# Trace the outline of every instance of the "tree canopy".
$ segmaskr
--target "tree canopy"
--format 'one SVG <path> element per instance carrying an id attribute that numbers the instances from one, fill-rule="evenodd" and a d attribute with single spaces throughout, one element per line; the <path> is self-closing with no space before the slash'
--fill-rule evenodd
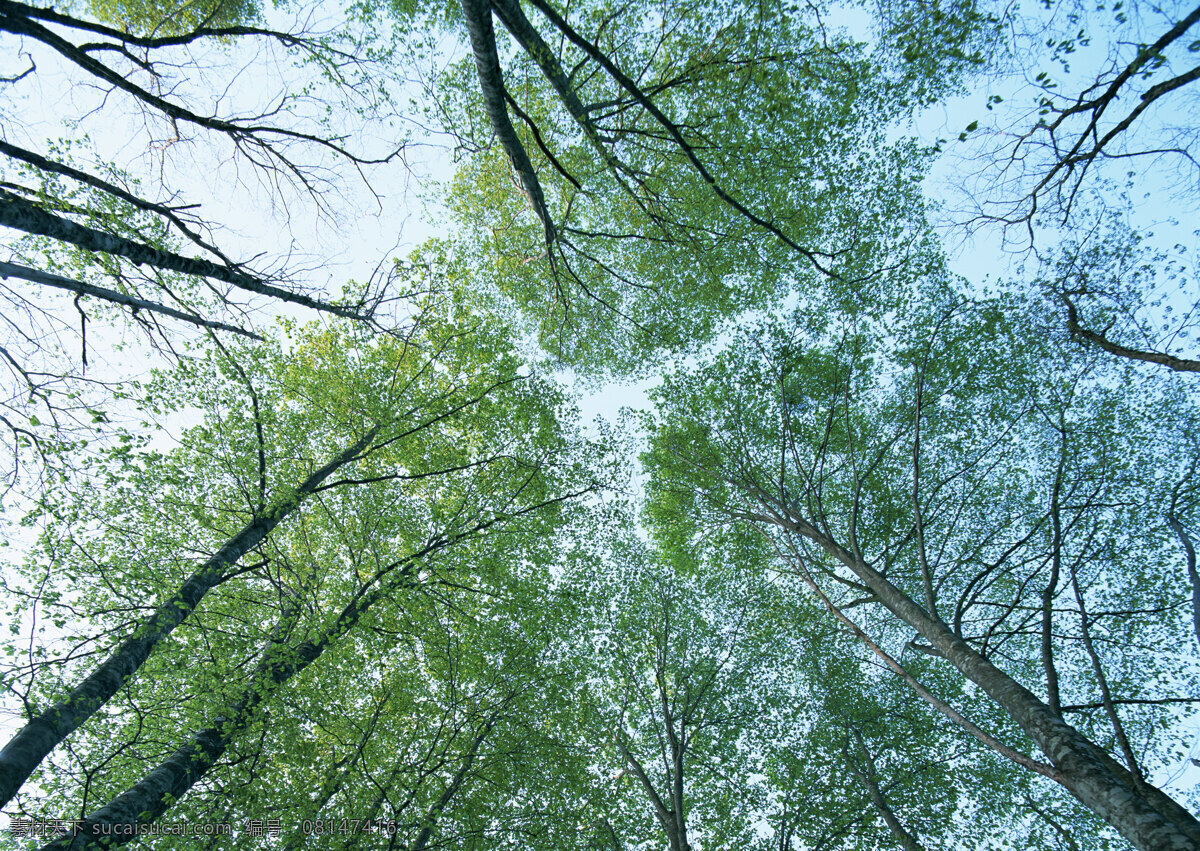
<path id="1" fill-rule="evenodd" d="M 1200 8 L 1049 1 L 1032 8 L 965 0 L 829 4 L 475 0 L 372 4 L 100 1 L 56 7 L 1 0 L 0 189 L 4 477 L 2 804 L 14 848 L 736 849 L 1200 848 L 1195 794 L 1200 607 L 1196 318 L 1200 302 L 1186 221 L 1197 204 L 1195 105 Z M 646 404 L 592 424 L 580 422 L 580 395 L 635 380 L 652 384 Z"/>

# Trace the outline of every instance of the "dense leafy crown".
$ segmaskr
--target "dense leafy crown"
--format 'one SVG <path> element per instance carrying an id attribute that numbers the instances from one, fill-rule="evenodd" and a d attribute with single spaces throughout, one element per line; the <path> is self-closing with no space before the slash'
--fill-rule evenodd
<path id="1" fill-rule="evenodd" d="M 1180 5 L 902 1 L 863 4 L 511 0 L 384 4 L 94 1 L 55 8 L 1 0 L 0 217 L 9 249 L 0 261 L 0 425 L 5 441 L 2 683 L 10 741 L 0 753 L 0 791 L 14 847 L 534 849 L 1200 848 L 1192 778 L 1200 609 L 1196 293 L 1189 234 L 1168 219 L 1196 207 L 1194 102 L 1200 11 Z M 618 391 L 635 378 L 652 385 L 640 409 L 581 428 L 577 388 Z M 405 213 L 430 229 L 417 247 L 392 257 Z M 359 238 L 378 224 L 392 247 L 381 262 Z M 343 285 L 338 249 L 364 270 Z M 963 263 L 964 233 L 982 262 Z"/>

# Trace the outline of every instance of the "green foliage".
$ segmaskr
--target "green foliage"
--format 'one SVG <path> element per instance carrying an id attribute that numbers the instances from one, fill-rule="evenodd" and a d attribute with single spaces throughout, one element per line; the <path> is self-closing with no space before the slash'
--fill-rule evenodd
<path id="1" fill-rule="evenodd" d="M 1182 610 L 1174 543 L 1161 513 L 1187 478 L 1194 449 L 1180 434 L 1164 435 L 1157 425 L 1195 407 L 1175 392 L 1147 395 L 1148 386 L 1122 384 L 1123 368 L 1100 370 L 1088 353 L 1063 341 L 1029 336 L 1030 307 L 1016 300 L 965 301 L 948 294 L 911 305 L 903 323 L 893 321 L 886 336 L 871 334 L 869 322 L 832 324 L 815 340 L 796 317 L 748 328 L 714 359 L 668 377 L 657 394 L 658 410 L 645 418 L 650 436 L 648 510 L 669 546 L 680 547 L 725 523 L 744 523 L 770 540 L 780 569 L 809 576 L 872 637 L 945 701 L 965 707 L 1028 748 L 1019 730 L 948 670 L 915 657 L 905 625 L 879 603 L 829 549 L 790 531 L 797 521 L 880 570 L 913 600 L 925 603 L 921 561 L 927 559 L 940 616 L 966 641 L 1004 662 L 1006 670 L 1036 690 L 1045 686 L 1041 632 L 1043 590 L 1052 587 L 1054 650 L 1062 706 L 1076 705 L 1070 721 L 1106 747 L 1115 747 L 1114 729 L 1098 704 L 1095 665 L 1078 637 L 1082 617 L 1092 635 L 1105 636 L 1098 653 L 1108 689 L 1133 705 L 1121 712 L 1125 735 L 1137 737 L 1136 752 L 1167 755 L 1173 742 L 1161 733 L 1180 722 L 1173 696 L 1186 692 L 1196 675 L 1191 623 Z M 828 697 L 824 753 L 848 734 L 837 729 L 840 699 Z M 910 796 L 901 796 L 926 833 L 953 831 L 945 814 L 916 816 Z M 833 690 L 839 674 L 820 662 L 814 689 Z M 1162 646 L 1189 648 L 1167 660 L 1151 648 Z M 856 713 L 870 690 L 852 685 Z M 907 742 L 898 720 L 885 728 Z M 1040 805 L 1009 801 L 1030 814 Z M 931 803 L 953 799 L 945 789 Z"/>
<path id="2" fill-rule="evenodd" d="M 898 105 L 878 88 L 876 56 L 844 35 L 829 36 L 817 19 L 780 7 L 731 3 L 715 17 L 709 4 L 673 4 L 665 19 L 657 7 L 596 8 L 571 17 L 586 33 L 603 21 L 598 45 L 619 67 L 644 69 L 640 79 L 723 192 L 803 250 L 796 250 L 722 198 L 662 126 L 605 72 L 579 74 L 578 99 L 592 105 L 604 141 L 588 140 L 530 58 L 519 53 L 505 66 L 506 85 L 539 133 L 520 120 L 515 124 L 541 180 L 560 238 L 550 255 L 540 224 L 511 184 L 504 154 L 486 144 L 491 132 L 475 93 L 469 57 L 435 82 L 446 98 L 435 116 L 475 154 L 458 168 L 450 193 L 450 208 L 463 231 L 455 253 L 485 277 L 474 282 L 479 298 L 516 307 L 550 354 L 586 371 L 635 371 L 657 352 L 686 350 L 716 335 L 727 321 L 745 311 L 776 307 L 792 293 L 835 301 L 892 297 L 879 261 L 911 240 L 911 224 L 921 218 L 918 182 L 925 156 L 908 140 L 887 138 Z M 558 60 L 564 68 L 590 67 L 583 53 L 565 45 Z"/>
<path id="3" fill-rule="evenodd" d="M 1119 847 L 1120 817 L 1099 818 L 1049 778 L 1066 764 L 1005 701 L 1018 692 L 1069 724 L 1118 766 L 1103 770 L 1143 798 L 1164 768 L 1179 764 L 1198 679 L 1194 530 L 1199 527 L 1200 414 L 1192 387 L 1112 348 L 1185 358 L 1196 315 L 1187 251 L 1165 252 L 1121 215 L 1086 209 L 1069 182 L 1053 211 L 1066 217 L 1035 268 L 984 286 L 955 277 L 928 220 L 926 173 L 942 143 L 919 138 L 910 119 L 1005 66 L 1025 12 L 943 0 L 870 3 L 867 28 L 830 25 L 847 8 L 795 3 L 491 3 L 507 115 L 546 195 L 544 220 L 482 97 L 475 57 L 462 53 L 463 5 L 355 3 L 337 36 L 278 38 L 335 85 L 371 79 L 364 57 L 389 59 L 423 89 L 406 107 L 384 81 L 363 91 L 363 114 L 396 115 L 454 138 L 455 171 L 434 194 L 445 225 L 437 238 L 388 266 L 389 302 L 370 285 L 346 287 L 381 310 L 364 322 L 280 323 L 174 346 L 170 365 L 111 387 L 72 367 L 61 345 L 32 373 L 0 347 L 17 383 L 1 402 L 16 448 L 41 451 L 47 473 L 22 504 L 24 545 L 4 574 L 3 688 L 26 716 L 59 701 L 240 531 L 282 516 L 266 538 L 228 568 L 119 690 L 44 761 L 10 812 L 46 816 L 94 813 L 172 758 L 201 765 L 200 730 L 220 753 L 191 786 L 168 792 L 166 821 L 234 825 L 207 848 L 709 849 Z M 27 202 L 98 231 L 174 252 L 191 250 L 163 214 L 49 168 L 7 170 L 0 203 Z M 165 273 L 31 232 L 11 246 L 16 261 L 133 296 L 144 286 L 204 320 L 224 313 L 229 293 L 195 276 Z M 133 34 L 164 37 L 253 21 L 265 10 L 253 0 L 175 5 L 94 0 L 94 15 Z M 658 373 L 649 408 L 585 441 L 558 365 L 582 382 Z M 326 150 L 350 138 L 314 81 L 284 91 L 279 110 L 316 108 Z M 1094 35 L 1068 3 L 1046 48 L 1065 76 Z M 233 144 L 312 188 L 317 176 L 240 125 Z M 1139 34 L 1131 76 L 1145 93 L 1170 70 L 1183 42 L 1153 56 Z M 1031 78 L 1044 118 L 1066 114 L 1057 69 Z M 307 495 L 300 483 L 359 440 L 363 448 Z M 1008 218 L 1044 236 L 1036 192 Z M 1038 148 L 1081 182 L 1089 169 L 1051 143 Z M 976 117 L 957 115 L 964 145 L 997 134 Z M 32 352 L 54 336 L 5 317 Z M 194 837 L 145 837 L 148 848 L 196 848 Z M 988 90 L 986 106 L 1000 121 L 1015 98 Z M 510 17 L 517 10 L 546 45 L 532 48 Z M 139 326 L 145 315 L 81 303 Z M 1100 70 L 1089 97 L 1111 82 L 1121 63 Z M 110 166 L 102 179 L 143 191 Z M 1023 152 L 996 166 L 1024 168 Z"/>
<path id="4" fill-rule="evenodd" d="M 14 622 L 32 605 L 52 613 L 52 623 L 80 631 L 71 638 L 97 653 L 124 636 L 146 610 L 184 581 L 200 559 L 290 489 L 352 436 L 375 427 L 378 435 L 358 462 L 338 474 L 215 590 L 84 733 L 69 762 L 121 743 L 104 778 L 83 789 L 55 785 L 45 805 L 84 810 L 125 787 L 174 747 L 175 731 L 200 728 L 254 682 L 254 671 L 274 654 L 315 641 L 333 640 L 330 652 L 279 696 L 283 706 L 262 711 L 239 740 L 238 749 L 264 746 L 253 738 L 269 715 L 273 742 L 304 741 L 323 725 L 313 706 L 339 695 L 329 725 L 370 718 L 394 690 L 405 696 L 427 684 L 435 690 L 417 709 L 402 708 L 417 697 L 396 697 L 398 713 L 442 712 L 453 737 L 410 742 L 435 767 L 462 758 L 483 722 L 501 731 L 518 698 L 532 687 L 515 675 L 523 652 L 510 636 L 526 634 L 511 603 L 491 604 L 545 583 L 545 548 L 552 539 L 558 500 L 588 482 L 571 469 L 559 420 L 563 398 L 549 387 L 521 375 L 503 336 L 454 313 L 429 309 L 410 336 L 369 338 L 354 329 L 292 330 L 287 352 L 278 342 L 188 360 L 143 388 L 143 407 L 154 417 L 189 414 L 201 422 L 182 431 L 176 448 L 164 454 L 129 440 L 102 455 L 88 472 L 92 489 L 43 501 L 39 514 L 48 521 L 26 579 L 41 586 L 37 597 L 17 597 Z M 269 757 L 289 785 L 306 770 L 374 772 L 372 750 L 349 767 L 282 753 Z M 419 812 L 440 794 L 446 770 L 397 769 L 414 792 L 405 813 Z M 25 698 L 43 706 L 78 668 L 35 660 L 35 690 Z M 338 614 L 366 594 L 376 597 L 363 622 L 344 635 Z M 214 804 L 199 792 L 179 811 L 201 813 Z M 463 647 L 477 648 L 483 673 L 467 672 Z M 440 541 L 433 554 L 397 571 L 389 568 Z M 239 360 L 268 367 L 249 384 Z M 389 714 L 369 722 L 402 726 L 404 717 Z M 266 787 L 243 805 L 250 818 Z M 504 638 L 470 636 L 480 629 L 498 629 Z M 284 719 L 294 717 L 301 730 L 289 732 Z M 474 601 L 489 601 L 483 612 L 470 612 Z M 49 777 L 65 767 L 48 763 Z M 400 818 L 394 807 L 380 818 Z"/>
<path id="5" fill-rule="evenodd" d="M 891 50 L 883 55 L 896 64 L 896 86 L 894 95 L 904 103 L 919 106 L 956 94 L 962 86 L 961 80 L 972 71 L 980 70 L 991 62 L 1002 41 L 1001 13 L 971 0 L 931 0 L 901 0 L 879 3 L 879 24 L 883 41 Z"/>
<path id="6" fill-rule="evenodd" d="M 190 33 L 198 29 L 213 29 L 250 24 L 258 18 L 260 11 L 258 0 L 88 0 L 89 11 L 98 19 L 136 35 L 171 36 Z"/>

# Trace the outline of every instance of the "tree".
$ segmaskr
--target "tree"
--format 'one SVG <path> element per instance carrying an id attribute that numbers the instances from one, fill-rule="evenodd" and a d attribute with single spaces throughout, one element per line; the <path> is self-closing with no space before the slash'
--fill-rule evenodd
<path id="1" fill-rule="evenodd" d="M 1088 188 L 1102 181 L 1105 162 L 1119 162 L 1122 169 L 1147 160 L 1159 169 L 1177 166 L 1185 176 L 1185 186 L 1195 186 L 1195 135 L 1193 129 L 1175 124 L 1168 110 L 1179 110 L 1192 94 L 1200 69 L 1194 67 L 1194 27 L 1200 19 L 1200 9 L 1177 4 L 1161 8 L 1126 3 L 1112 9 L 1067 2 L 1046 4 L 1042 10 L 1007 16 L 1008 26 L 995 29 L 1009 60 L 998 67 L 996 89 L 1009 77 L 1020 75 L 1029 86 L 1018 95 L 1031 103 L 1016 118 L 1001 112 L 992 123 L 1013 122 L 1003 133 L 980 130 L 989 153 L 979 158 L 978 189 L 974 194 L 976 220 L 1023 228 L 1030 242 L 1046 218 L 1066 223 L 1089 196 Z M 993 94 L 987 101 L 988 111 L 1005 98 Z M 980 122 L 974 122 L 966 132 L 975 133 Z"/>
<path id="2" fill-rule="evenodd" d="M 5 772 L 16 787 L 45 753 L 114 695 L 135 671 L 166 688 L 178 688 L 175 678 L 145 669 L 154 647 L 170 636 L 179 648 L 164 659 L 169 672 L 194 641 L 204 657 L 213 654 L 214 633 L 239 636 L 234 650 L 213 656 L 211 676 L 228 683 L 199 702 L 198 714 L 221 717 L 89 824 L 127 823 L 139 813 L 151 818 L 177 798 L 219 758 L 273 692 L 350 634 L 373 606 L 417 582 L 428 558 L 495 528 L 520 521 L 534 534 L 530 516 L 565 499 L 545 476 L 553 442 L 535 441 L 531 453 L 513 453 L 512 438 L 554 433 L 554 398 L 513 373 L 516 362 L 505 357 L 500 336 L 459 324 L 445 324 L 403 344 L 357 342 L 353 335 L 325 333 L 288 360 L 279 351 L 259 353 L 276 361 L 274 387 L 253 389 L 249 401 L 238 370 L 211 360 L 191 372 L 163 378 L 163 395 L 213 385 L 220 406 L 233 405 L 229 414 L 192 432 L 192 440 L 165 468 L 179 470 L 176 486 L 163 493 L 161 459 L 132 457 L 127 446 L 112 452 L 119 466 L 111 486 L 128 481 L 139 498 L 131 500 L 128 484 L 95 514 L 103 525 L 98 550 L 81 539 L 94 506 L 88 501 L 47 507 L 58 516 L 43 546 L 79 578 L 99 583 L 90 591 L 99 612 L 113 611 L 104 599 L 129 582 L 150 600 L 173 586 L 155 562 L 175 534 L 221 540 L 230 527 L 244 530 L 143 620 L 101 668 L 60 705 L 40 713 L 9 749 L 20 764 Z M 322 545 L 334 562 L 348 560 L 345 577 L 318 564 L 294 566 L 277 537 L 279 523 L 315 495 L 332 517 L 331 539 Z M 163 499 L 193 506 L 185 523 L 160 529 L 145 561 L 123 577 L 110 562 L 96 577 L 95 566 L 105 552 L 136 552 L 157 510 Z M 293 491 L 291 469 L 310 465 L 322 447 L 348 433 L 365 436 Z M 243 635 L 248 605 L 268 605 L 275 599 L 279 620 Z M 224 464 L 213 465 L 213 435 L 222 431 L 234 437 Z M 41 696 L 61 689 L 37 664 L 29 672 Z M 283 551 L 280 558 L 238 564 L 246 554 L 268 545 Z M 195 639 L 178 639 L 178 628 L 199 616 Z M 338 511 L 344 489 L 363 492 Z M 325 422 L 306 419 L 314 409 L 327 411 Z M 348 371 L 345 350 L 359 359 L 358 368 Z M 373 509 L 351 523 L 365 499 Z M 40 741 L 32 752 L 21 743 L 32 736 Z M 52 606 L 63 592 L 45 595 Z M 295 531 L 304 541 L 308 522 Z M 379 512 L 390 501 L 390 520 Z"/>
<path id="3" fill-rule="evenodd" d="M 1050 825 L 1030 813 L 1037 810 L 1069 829 L 1082 848 L 1109 847 L 1112 833 L 1072 800 L 1066 800 L 1031 773 L 978 744 L 974 738 L 914 695 L 858 638 L 814 610 L 795 607 L 807 615 L 779 624 L 805 649 L 792 660 L 798 684 L 795 701 L 782 715 L 792 723 L 781 724 L 765 768 L 772 797 L 768 819 L 772 830 L 769 847 L 778 849 L 883 847 L 969 849 L 992 847 L 999 838 L 1017 847 L 1060 848 L 1060 838 Z M 959 676 L 928 655 L 908 647 L 900 653 L 906 668 L 923 684 L 949 702 L 970 705 L 972 718 L 990 728 L 1004 726 L 1003 714 L 972 696 Z"/>
<path id="4" fill-rule="evenodd" d="M 4 419 L 15 459 L 31 448 L 43 458 L 79 451 L 94 434 L 114 391 L 109 382 L 88 377 L 88 322 L 143 331 L 150 343 L 171 352 L 179 343 L 179 328 L 260 338 L 256 314 L 264 303 L 303 308 L 356 321 L 378 330 L 404 330 L 403 318 L 395 312 L 407 295 L 397 293 L 390 276 L 349 288 L 341 299 L 321 292 L 295 263 L 272 252 L 287 250 L 286 242 L 249 260 L 220 245 L 221 222 L 188 201 L 171 154 L 201 140 L 223 148 L 221 155 L 272 187 L 284 205 L 296 189 L 327 209 L 338 163 L 358 171 L 396 158 L 401 142 L 375 154 L 356 154 L 331 124 L 350 110 L 377 121 L 381 105 L 361 83 L 382 75 L 365 41 L 351 42 L 335 33 L 277 31 L 243 24 L 220 26 L 199 21 L 183 30 L 144 35 L 18 2 L 0 4 L 0 33 L 32 62 L 29 72 L 4 81 L 14 117 L 11 131 L 0 143 L 4 172 L 0 195 L 0 224 L 22 235 L 1 265 L 6 321 L 2 360 L 9 377 Z M 67 74 L 82 93 L 94 88 L 101 94 L 93 113 L 110 115 L 127 106 L 142 114 L 139 144 L 162 153 L 145 182 L 112 164 L 110 155 L 79 138 L 57 142 L 26 139 L 25 124 L 42 120 L 30 112 L 24 88 L 38 80 L 37 61 Z M 238 104 L 231 81 L 211 112 L 208 93 L 189 84 L 203 51 L 246 52 L 254 47 L 292 69 L 298 79 L 264 103 Z M 322 103 L 304 91 L 321 83 Z M 72 297 L 69 318 L 57 298 Z M 62 118 L 79 123 L 87 119 L 67 114 Z"/>
<path id="5" fill-rule="evenodd" d="M 769 742 L 769 717 L 786 689 L 790 644 L 769 629 L 770 617 L 778 611 L 777 592 L 760 576 L 742 572 L 738 562 L 656 550 L 617 525 L 601 543 L 602 552 L 583 555 L 568 586 L 581 600 L 588 674 L 585 695 L 588 717 L 581 722 L 598 775 L 599 813 L 585 829 L 600 848 L 665 843 L 673 851 L 697 847 L 744 847 L 753 841 L 755 806 L 764 795 L 752 778 Z M 607 568 L 597 576 L 596 558 L 603 558 Z"/>
<path id="6" fill-rule="evenodd" d="M 955 775 L 973 773 L 962 762 L 962 749 L 932 712 L 877 675 L 850 638 L 832 629 L 814 624 L 804 652 L 796 661 L 806 710 L 796 712 L 806 719 L 783 733 L 770 755 L 767 769 L 775 796 L 770 817 L 777 849 L 890 844 L 908 848 L 934 847 L 941 837 L 952 837 L 957 847 L 970 847 L 971 832 L 965 824 L 952 829 L 953 815 L 971 804 L 972 790 L 956 788 Z M 785 628 L 794 631 L 805 627 L 795 621 Z"/>
<path id="7" fill-rule="evenodd" d="M 955 165 L 956 195 L 950 219 L 973 232 L 999 230 L 1007 247 L 1037 254 L 1039 262 L 1032 281 L 1054 305 L 1072 338 L 1117 356 L 1187 372 L 1197 371 L 1196 358 L 1186 350 L 1198 301 L 1194 292 L 1194 274 L 1185 258 L 1187 234 L 1157 245 L 1150 230 L 1161 226 L 1160 211 L 1171 212 L 1168 197 L 1184 211 L 1193 205 L 1198 176 L 1195 129 L 1176 120 L 1194 101 L 1200 68 L 1195 67 L 1197 8 L 1122 3 L 1112 8 L 1065 2 L 1012 14 L 997 9 L 992 13 L 1006 25 L 990 31 L 993 60 L 979 80 L 988 89 L 987 116 L 971 122 L 960 135 L 961 152 Z"/>
<path id="8" fill-rule="evenodd" d="M 1059 301 L 1066 314 L 1066 329 L 1073 339 L 1114 356 L 1138 362 L 1155 364 L 1177 372 L 1200 372 L 1200 359 L 1189 357 L 1199 302 L 1192 296 L 1196 281 L 1185 260 L 1182 245 L 1170 253 L 1155 250 L 1146 244 L 1146 239 L 1117 216 L 1097 222 L 1077 239 L 1067 239 L 1043 265 L 1043 279 L 1037 283 Z M 1173 302 L 1182 302 L 1182 312 Z"/>
<path id="9" fill-rule="evenodd" d="M 788 324 L 762 327 L 757 346 L 738 345 L 703 369 L 671 380 L 661 394 L 661 417 L 651 425 L 659 516 L 679 515 L 686 529 L 736 520 L 760 529 L 776 547 L 780 563 L 801 577 L 834 618 L 935 709 L 992 749 L 1026 769 L 1056 781 L 1138 847 L 1190 847 L 1198 834 L 1194 817 L 1147 782 L 1140 759 L 1173 707 L 1190 703 L 1191 653 L 1171 659 L 1137 653 L 1151 634 L 1178 645 L 1180 598 L 1161 517 L 1161 482 L 1141 478 L 1133 471 L 1169 467 L 1173 451 L 1133 427 L 1135 403 L 1066 352 L 1040 353 L 996 304 L 975 305 L 952 297 L 932 300 L 904 330 L 894 325 L 887 345 L 866 322 L 830 328 L 816 340 Z M 909 645 L 944 660 L 1008 714 L 1013 731 L 987 731 L 918 680 L 896 651 L 907 628 Z M 1040 749 L 1048 762 L 1023 752 L 1028 742 Z M 1182 404 L 1176 396 L 1155 402 L 1168 409 Z"/>
<path id="10" fill-rule="evenodd" d="M 453 208 L 467 233 L 454 247 L 462 259 L 488 275 L 477 279 L 474 297 L 510 314 L 515 304 L 552 356 L 588 369 L 635 369 L 657 351 L 685 348 L 713 336 L 725 319 L 741 311 L 779 304 L 790 292 L 826 293 L 833 302 L 887 291 L 887 260 L 910 241 L 912 214 L 921 204 L 911 178 L 923 155 L 909 140 L 888 141 L 888 122 L 908 109 L 891 96 L 901 85 L 875 72 L 897 65 L 824 26 L 821 11 L 736 3 L 714 15 L 710 4 L 674 4 L 665 18 L 654 5 L 600 4 L 563 11 L 539 0 L 528 15 L 519 2 L 465 3 L 461 10 L 474 56 L 428 86 L 450 94 L 434 116 L 471 156 L 454 182 Z M 926 89 L 941 89 L 946 80 L 931 73 Z M 494 22 L 510 34 L 509 51 Z M 520 195 L 508 190 L 514 172 Z"/>
<path id="11" fill-rule="evenodd" d="M 1162 148 L 1147 120 L 1190 90 L 1189 12 L 1136 10 L 1127 36 L 1065 4 L 1037 12 L 937 0 L 867 3 L 868 39 L 831 25 L 828 5 L 481 1 L 417 4 L 349 8 L 331 33 L 259 22 L 255 4 L 97 4 L 105 21 L 0 1 L 1 36 L 29 55 L 0 74 L 12 115 L 50 64 L 96 88 L 104 121 L 126 108 L 143 121 L 135 144 L 163 145 L 154 177 L 110 166 L 88 140 L 44 144 L 16 122 L 4 140 L 0 221 L 19 234 L 7 259 L 7 419 L 14 446 L 52 460 L 40 489 L 25 488 L 37 542 L 4 585 L 22 643 L 9 642 L 5 682 L 31 722 L 11 754 L 14 815 L 75 814 L 80 828 L 49 847 L 195 846 L 197 838 L 150 834 L 164 820 L 237 824 L 209 847 L 626 847 L 972 847 L 992 840 L 1023 847 L 1197 847 L 1200 824 L 1150 779 L 1180 752 L 1173 740 L 1195 693 L 1200 580 L 1195 566 L 1197 415 L 1188 391 L 1190 307 L 1163 332 L 1172 281 L 1194 279 L 1183 253 L 1166 256 L 1132 218 L 1118 218 L 1097 166 Z M 439 238 L 335 298 L 286 252 L 248 259 L 181 195 L 170 158 L 199 139 L 271 186 L 281 209 L 299 195 L 335 217 L 325 169 L 395 164 L 403 139 L 387 120 L 417 122 L 455 145 L 456 173 L 433 203 L 448 225 Z M 930 216 L 926 170 L 946 142 L 922 137 L 911 117 L 1003 69 L 1014 45 L 1034 67 L 1043 116 L 1011 118 L 1008 91 L 986 93 L 1009 147 L 987 162 L 1018 183 L 990 186 L 983 212 L 1055 239 L 1029 276 L 989 289 L 950 277 Z M 665 355 L 680 357 L 646 417 L 646 511 L 636 522 L 598 488 L 642 492 L 630 471 L 638 438 L 602 428 L 595 445 L 577 439 L 553 368 L 569 364 L 583 380 L 654 372 Z M 74 355 L 93 318 L 144 329 L 179 362 L 145 384 L 115 381 Z M 278 95 L 234 106 L 247 45 L 288 63 Z M 281 340 L 252 312 L 266 303 L 315 310 L 321 323 Z M 342 835 L 309 830 L 344 815 L 362 821 Z M 1105 33 L 1102 64 L 1072 63 Z M 1026 32 L 1053 39 L 1048 57 L 1020 42 Z M 75 314 L 46 307 L 50 291 L 74 299 Z M 110 423 L 119 407 L 142 426 Z M 278 817 L 279 836 L 252 831 Z"/>
<path id="12" fill-rule="evenodd" d="M 328 478 L 346 466 L 360 459 L 371 446 L 375 434 L 371 431 L 310 475 L 289 494 L 257 514 L 194 573 L 178 590 L 162 603 L 134 634 L 117 648 L 100 668 L 87 677 L 61 701 L 32 717 L 0 754 L 4 782 L 3 793 L 5 805 L 46 755 L 101 707 L 143 663 L 158 643 L 167 637 L 200 602 L 206 593 L 236 572 L 238 563 L 267 537 L 281 521 L 298 508 L 301 502 L 322 487 Z"/>

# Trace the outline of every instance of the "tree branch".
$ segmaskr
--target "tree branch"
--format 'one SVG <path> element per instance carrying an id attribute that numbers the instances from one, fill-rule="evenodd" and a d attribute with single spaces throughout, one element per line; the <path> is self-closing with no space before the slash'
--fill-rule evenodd
<path id="1" fill-rule="evenodd" d="M 556 230 L 548 210 L 543 191 L 535 170 L 511 123 L 505 103 L 506 94 L 495 43 L 495 36 L 491 21 L 491 8 L 486 0 L 462 0 L 461 4 L 465 17 L 486 112 L 493 130 L 516 172 L 521 186 L 536 215 L 543 225 L 549 262 L 554 265 L 554 246 L 556 239 Z"/>
<path id="2" fill-rule="evenodd" d="M 240 327 L 208 319 L 158 303 L 131 296 L 112 290 L 12 263 L 0 261 L 0 278 L 15 277 L 84 295 L 89 295 L 113 303 L 133 308 L 135 314 L 140 309 L 169 316 L 203 328 L 228 331 L 259 341 L 264 340 L 261 336 Z"/>
<path id="3" fill-rule="evenodd" d="M 1060 297 L 1067 309 L 1067 327 L 1071 336 L 1093 344 L 1114 355 L 1129 359 L 1162 365 L 1172 370 L 1184 372 L 1200 372 L 1200 360 L 1185 359 L 1158 352 L 1137 350 L 1120 345 L 1110 340 L 1102 334 L 1080 327 L 1077 308 L 1067 295 L 1060 293 Z"/>

